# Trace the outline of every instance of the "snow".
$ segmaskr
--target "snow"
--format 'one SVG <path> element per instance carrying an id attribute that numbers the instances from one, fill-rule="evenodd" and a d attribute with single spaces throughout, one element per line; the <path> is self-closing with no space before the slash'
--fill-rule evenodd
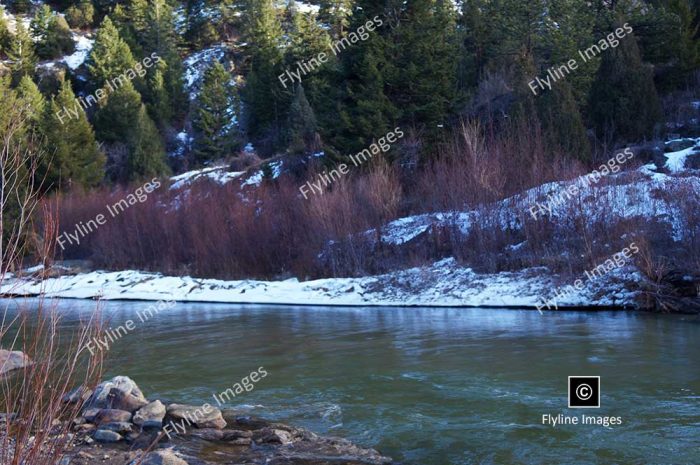
<path id="1" fill-rule="evenodd" d="M 302 13 L 307 13 L 318 14 L 320 10 L 320 6 L 298 1 L 299 0 L 293 0 L 295 3 L 298 11 Z"/>
<path id="2" fill-rule="evenodd" d="M 655 164 L 647 164 L 637 169 L 608 175 L 596 183 L 585 179 L 590 175 L 585 175 L 572 180 L 548 183 L 487 206 L 486 210 L 495 212 L 497 224 L 501 229 L 520 229 L 530 214 L 530 208 L 537 203 L 547 204 L 548 196 L 560 196 L 572 185 L 578 186 L 580 192 L 575 198 L 550 205 L 552 209 L 548 216 L 554 220 L 565 221 L 571 217 L 573 208 L 582 208 L 581 213 L 592 221 L 601 221 L 605 218 L 631 219 L 638 217 L 657 220 L 670 224 L 675 240 L 683 240 L 683 228 L 672 208 L 660 192 L 673 192 L 677 189 L 687 188 L 700 194 L 700 178 L 697 174 L 693 176 L 675 176 L 686 171 L 684 167 L 685 161 L 696 149 L 692 148 L 665 154 L 667 160 L 665 166 L 671 174 L 660 173 Z M 402 245 L 435 227 L 458 227 L 462 234 L 467 234 L 473 224 L 482 223 L 487 220 L 494 220 L 490 215 L 487 219 L 478 209 L 473 211 L 429 213 L 400 218 L 389 223 L 382 229 L 382 242 L 394 245 Z M 375 232 L 367 230 L 366 236 L 371 238 Z M 600 209 L 600 203 L 607 205 L 611 209 Z M 695 142 L 700 145 L 700 138 Z"/>
<path id="3" fill-rule="evenodd" d="M 678 173 L 684 170 L 685 164 L 687 157 L 695 153 L 700 153 L 697 145 L 680 151 L 669 153 L 665 155 L 667 159 L 665 166 L 670 172 L 674 173 Z M 700 144 L 700 139 L 696 140 L 696 144 Z"/>
<path id="4" fill-rule="evenodd" d="M 86 60 L 94 44 L 94 40 L 79 34 L 73 33 L 73 38 L 76 43 L 76 47 L 75 52 L 71 55 L 64 57 L 62 61 L 72 70 L 74 70 L 81 66 Z"/>
<path id="5" fill-rule="evenodd" d="M 550 275 L 542 268 L 495 274 L 476 274 L 471 269 L 460 267 L 454 259 L 448 258 L 426 267 L 419 267 L 377 276 L 357 278 L 338 278 L 301 282 L 295 279 L 273 282 L 250 280 L 227 281 L 187 277 L 173 277 L 135 271 L 106 272 L 100 271 L 43 280 L 8 278 L 0 287 L 3 293 L 28 296 L 43 294 L 51 298 L 69 298 L 119 300 L 150 300 L 173 299 L 184 302 L 199 302 L 345 306 L 423 306 L 536 307 L 556 287 L 557 277 Z M 625 268 L 611 273 L 610 279 L 601 278 L 588 284 L 583 290 L 565 296 L 558 304 L 559 308 L 585 306 L 632 306 L 636 293 L 626 290 L 623 280 L 641 280 L 641 275 L 633 269 Z"/>
<path id="6" fill-rule="evenodd" d="M 215 61 L 219 61 L 224 57 L 226 50 L 226 44 L 220 44 L 215 46 L 193 53 L 184 60 L 185 71 L 184 76 L 186 86 L 190 91 L 193 99 L 198 92 L 202 77 L 208 66 Z"/>
<path id="7" fill-rule="evenodd" d="M 190 171 L 170 178 L 173 183 L 170 187 L 171 190 L 177 190 L 189 185 L 196 181 L 200 180 L 204 178 L 209 179 L 223 185 L 231 180 L 242 176 L 246 172 L 226 172 L 227 166 L 223 165 Z"/>

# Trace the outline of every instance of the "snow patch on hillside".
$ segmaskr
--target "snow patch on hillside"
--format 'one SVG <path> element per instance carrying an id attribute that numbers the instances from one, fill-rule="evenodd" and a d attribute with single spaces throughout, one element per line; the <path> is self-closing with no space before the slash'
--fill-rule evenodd
<path id="1" fill-rule="evenodd" d="M 72 70 L 74 70 L 81 66 L 87 59 L 94 45 L 94 40 L 79 34 L 73 33 L 73 38 L 76 44 L 75 52 L 74 53 L 63 58 L 62 61 Z"/>
<path id="2" fill-rule="evenodd" d="M 547 183 L 488 206 L 486 211 L 497 212 L 495 218 L 489 213 L 488 220 L 494 221 L 500 229 L 520 229 L 530 215 L 530 208 L 537 203 L 546 204 L 549 196 L 560 196 L 569 186 L 576 185 L 580 191 L 578 198 L 550 205 L 552 209 L 550 216 L 555 221 L 565 221 L 572 216 L 572 208 L 582 208 L 582 214 L 592 221 L 600 221 L 611 216 L 620 219 L 645 218 L 665 222 L 673 228 L 674 240 L 683 240 L 683 228 L 673 210 L 662 193 L 672 193 L 679 189 L 687 188 L 700 195 L 700 176 L 674 176 L 684 171 L 687 158 L 697 152 L 697 148 L 691 148 L 665 154 L 667 160 L 665 166 L 671 174 L 662 173 L 654 164 L 645 165 L 636 170 L 612 174 L 600 180 L 597 184 L 586 180 L 586 175 L 572 180 Z M 462 234 L 467 234 L 473 224 L 483 224 L 487 219 L 479 210 L 462 212 L 446 212 L 415 215 L 398 219 L 387 224 L 383 229 L 382 242 L 394 245 L 402 245 L 433 228 L 458 227 Z M 600 208 L 600 202 L 611 206 L 613 210 Z M 366 237 L 372 237 L 375 232 L 367 230 Z M 700 138 L 695 142 L 700 145 Z"/>

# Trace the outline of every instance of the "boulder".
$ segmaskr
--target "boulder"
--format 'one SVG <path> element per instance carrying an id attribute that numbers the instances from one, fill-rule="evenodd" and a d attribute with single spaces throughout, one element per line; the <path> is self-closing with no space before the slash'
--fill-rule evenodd
<path id="1" fill-rule="evenodd" d="M 104 430 L 113 431 L 123 435 L 132 432 L 133 426 L 130 422 L 111 422 L 99 425 L 100 430 Z"/>
<path id="2" fill-rule="evenodd" d="M 186 461 L 180 458 L 171 450 L 167 449 L 164 449 L 153 452 L 148 453 L 140 463 L 140 465 L 189 465 Z M 139 462 L 135 461 L 130 465 L 134 465 Z"/>
<path id="3" fill-rule="evenodd" d="M 222 429 L 226 427 L 226 422 L 223 418 L 221 411 L 213 406 L 208 406 L 207 410 L 202 406 L 198 407 L 179 404 L 172 404 L 167 407 L 167 419 L 178 423 L 184 420 L 186 424 L 192 423 L 196 427 L 201 429 L 205 428 Z"/>
<path id="4" fill-rule="evenodd" d="M 110 380 L 99 384 L 86 404 L 90 407 L 103 408 L 101 409 L 109 408 L 128 411 L 132 413 L 147 404 L 148 401 L 134 381 L 128 377 L 122 376 L 117 376 Z"/>
<path id="5" fill-rule="evenodd" d="M 158 400 L 156 400 L 140 408 L 133 416 L 133 423 L 144 428 L 161 428 L 166 412 L 166 407 Z"/>
<path id="6" fill-rule="evenodd" d="M 252 439 L 258 444 L 280 444 L 285 445 L 294 442 L 293 435 L 289 432 L 281 429 L 265 428 L 255 432 Z"/>
<path id="7" fill-rule="evenodd" d="M 125 422 L 129 422 L 132 416 L 131 413 L 126 411 L 113 409 L 101 409 L 94 419 L 94 424 L 101 425 L 109 423 Z"/>
<path id="8" fill-rule="evenodd" d="M 100 413 L 101 409 L 97 408 L 87 408 L 82 411 L 82 416 L 87 422 L 94 423 L 95 421 L 96 416 Z"/>
<path id="9" fill-rule="evenodd" d="M 93 391 L 90 389 L 82 386 L 77 388 L 63 396 L 62 401 L 65 403 L 69 403 L 74 404 L 80 401 L 87 401 L 91 396 Z"/>
<path id="10" fill-rule="evenodd" d="M 121 435 L 113 431 L 107 430 L 99 429 L 94 433 L 93 438 L 94 440 L 103 443 L 112 443 L 121 441 L 123 438 Z"/>
<path id="11" fill-rule="evenodd" d="M 31 360 L 27 355 L 20 351 L 11 351 L 0 349 L 0 375 L 3 375 L 11 371 L 27 367 L 31 365 Z"/>

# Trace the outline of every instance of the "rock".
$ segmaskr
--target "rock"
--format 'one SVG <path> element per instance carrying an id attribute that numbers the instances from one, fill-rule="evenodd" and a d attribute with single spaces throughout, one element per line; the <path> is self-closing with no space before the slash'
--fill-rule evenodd
<path id="1" fill-rule="evenodd" d="M 255 430 L 260 429 L 271 426 L 271 422 L 261 419 L 249 416 L 241 415 L 231 414 L 227 413 L 224 418 L 228 425 L 237 429 L 246 430 Z"/>
<path id="2" fill-rule="evenodd" d="M 221 440 L 228 441 L 244 438 L 252 438 L 253 434 L 251 431 L 235 430 L 227 429 L 222 431 L 223 436 Z"/>
<path id="3" fill-rule="evenodd" d="M 99 429 L 94 433 L 93 438 L 94 440 L 103 443 L 112 443 L 121 441 L 123 438 L 121 435 L 113 431 L 107 430 Z"/>
<path id="4" fill-rule="evenodd" d="M 0 375 L 3 375 L 12 371 L 30 366 L 32 362 L 27 355 L 20 351 L 11 351 L 0 349 Z"/>
<path id="5" fill-rule="evenodd" d="M 132 412 L 149 403 L 134 381 L 128 377 L 122 376 L 117 376 L 111 380 L 100 383 L 86 404 L 90 407 L 103 408 L 110 408 Z"/>
<path id="6" fill-rule="evenodd" d="M 113 431 L 124 435 L 124 434 L 132 432 L 132 424 L 127 422 L 113 422 L 100 425 L 100 430 L 104 430 Z"/>
<path id="7" fill-rule="evenodd" d="M 88 408 L 83 411 L 82 415 L 85 420 L 89 422 L 94 423 L 95 419 L 96 416 L 100 413 L 101 409 L 97 408 Z"/>
<path id="8" fill-rule="evenodd" d="M 113 409 L 103 409 L 95 416 L 94 423 L 100 425 L 108 423 L 121 422 L 129 422 L 132 416 L 131 413 L 126 411 Z"/>
<path id="9" fill-rule="evenodd" d="M 289 444 L 293 442 L 293 437 L 291 433 L 287 431 L 279 429 L 268 428 L 264 428 L 264 429 L 257 431 L 253 434 L 253 440 L 258 444 L 273 444 L 275 443 L 284 445 Z"/>
<path id="10" fill-rule="evenodd" d="M 87 401 L 92 394 L 92 390 L 81 386 L 66 394 L 61 400 L 65 403 L 70 403 L 74 404 L 80 401 Z"/>
<path id="11" fill-rule="evenodd" d="M 222 429 L 226 427 L 226 422 L 223 418 L 220 410 L 208 404 L 206 409 L 202 406 L 198 407 L 179 404 L 172 404 L 167 407 L 167 419 L 176 423 L 184 421 L 186 425 L 192 422 L 198 429 L 207 428 Z"/>
<path id="12" fill-rule="evenodd" d="M 676 152 L 684 150 L 691 147 L 694 147 L 696 143 L 695 139 L 678 139 L 666 142 L 665 147 L 665 152 L 669 153 L 670 152 Z"/>
<path id="13" fill-rule="evenodd" d="M 189 434 L 204 440 L 211 441 L 221 441 L 224 437 L 224 433 L 222 430 L 209 428 L 203 429 L 198 429 L 190 431 Z"/>
<path id="14" fill-rule="evenodd" d="M 177 456 L 173 451 L 168 449 L 164 449 L 149 453 L 145 457 L 140 463 L 140 465 L 188 465 L 188 463 L 182 459 Z M 131 465 L 135 465 L 137 463 L 133 461 Z"/>
<path id="15" fill-rule="evenodd" d="M 140 408 L 133 416 L 133 423 L 144 428 L 161 428 L 166 412 L 166 407 L 158 400 L 156 400 Z"/>

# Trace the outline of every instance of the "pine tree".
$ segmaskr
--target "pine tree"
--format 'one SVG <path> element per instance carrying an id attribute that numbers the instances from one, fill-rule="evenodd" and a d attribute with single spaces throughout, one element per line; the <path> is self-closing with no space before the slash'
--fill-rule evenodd
<path id="1" fill-rule="evenodd" d="M 34 132 L 40 132 L 40 125 L 43 120 L 46 109 L 46 100 L 32 79 L 28 76 L 23 76 L 16 89 L 17 94 L 21 103 L 27 110 L 28 121 L 31 125 Z"/>
<path id="2" fill-rule="evenodd" d="M 16 25 L 16 32 L 8 56 L 12 63 L 10 67 L 13 73 L 13 80 L 18 83 L 22 76 L 29 75 L 33 75 L 37 60 L 34 50 L 34 44 L 29 33 L 20 20 Z"/>
<path id="3" fill-rule="evenodd" d="M 320 4 L 319 17 L 322 22 L 330 25 L 332 37 L 336 39 L 344 37 L 350 25 L 350 19 L 354 2 L 353 0 L 321 0 Z"/>
<path id="4" fill-rule="evenodd" d="M 76 28 L 85 28 L 93 25 L 95 12 L 93 4 L 90 0 L 81 0 L 79 4 L 70 6 L 66 11 L 65 17 L 70 26 Z M 119 4 L 114 9 L 122 7 Z"/>
<path id="5" fill-rule="evenodd" d="M 653 130 L 660 117 L 660 104 L 654 83 L 652 70 L 642 62 L 640 53 L 634 34 L 630 34 L 620 41 L 620 45 L 616 48 L 606 50 L 602 57 L 602 62 L 591 93 L 590 111 L 592 120 L 596 128 L 598 137 L 615 140 L 637 141 L 653 135 Z"/>
<path id="6" fill-rule="evenodd" d="M 131 82 L 127 82 L 109 95 L 106 101 L 99 109 L 95 116 L 95 128 L 98 140 L 108 143 L 112 143 L 127 140 L 132 132 L 142 103 L 140 95 Z"/>
<path id="7" fill-rule="evenodd" d="M 178 52 L 178 38 L 175 28 L 175 17 L 172 9 L 165 0 L 154 0 L 149 3 L 146 13 L 145 22 L 145 30 L 142 36 L 141 45 L 146 54 L 150 55 L 154 53 L 159 57 L 158 66 L 150 69 L 147 84 L 147 89 L 144 96 L 152 115 L 157 114 L 151 106 L 155 104 L 168 107 L 164 113 L 159 113 L 154 119 L 161 125 L 168 121 L 174 116 L 181 116 L 188 103 L 187 98 L 184 92 L 183 71 L 182 61 Z"/>
<path id="8" fill-rule="evenodd" d="M 4 10 L 0 5 L 0 57 L 6 57 L 10 49 L 12 42 L 12 34 L 10 33 L 8 24 L 4 16 Z"/>
<path id="9" fill-rule="evenodd" d="M 389 97 L 394 105 L 399 109 L 401 122 L 419 128 L 425 129 L 428 136 L 434 135 L 439 131 L 438 126 L 445 123 L 451 107 L 456 98 L 456 65 L 458 58 L 458 50 L 455 33 L 455 17 L 452 2 L 444 2 L 440 0 L 417 0 L 407 3 L 402 14 L 402 26 L 393 30 L 390 36 L 392 61 L 385 72 Z"/>
<path id="10" fill-rule="evenodd" d="M 194 153 L 196 164 L 203 164 L 229 155 L 236 143 L 236 126 L 235 122 L 236 106 L 235 88 L 231 85 L 231 76 L 221 64 L 217 62 L 207 70 L 204 76 L 202 88 L 198 101 L 193 126 L 195 132 Z"/>
<path id="11" fill-rule="evenodd" d="M 556 66 L 566 63 L 572 58 L 577 59 L 579 50 L 585 50 L 595 43 L 596 12 L 591 3 L 577 0 L 550 0 L 550 6 L 545 36 L 546 57 L 539 69 L 544 72 L 549 66 Z M 566 78 L 571 86 L 575 97 L 580 106 L 585 106 L 588 102 L 588 95 L 600 62 L 599 57 L 595 57 L 587 61 L 578 60 L 578 69 Z"/>
<path id="12" fill-rule="evenodd" d="M 9 8 L 14 14 L 21 13 L 29 13 L 31 6 L 31 0 L 10 0 L 6 3 L 8 3 Z"/>
<path id="13" fill-rule="evenodd" d="M 251 45 L 250 70 L 243 96 L 247 111 L 246 127 L 250 135 L 255 139 L 265 139 L 268 151 L 280 146 L 283 139 L 283 126 L 286 121 L 286 113 L 289 103 L 289 94 L 277 78 L 283 71 L 280 47 L 282 40 L 282 33 L 273 0 L 246 0 L 245 5 L 246 24 L 248 25 L 247 40 Z"/>
<path id="14" fill-rule="evenodd" d="M 567 81 L 557 82 L 550 91 L 544 93 L 536 99 L 539 117 L 544 131 L 548 150 L 553 151 L 560 151 L 567 156 L 585 162 L 590 161 L 591 153 L 590 145 L 579 107 L 575 99 L 572 86 Z"/>
<path id="15" fill-rule="evenodd" d="M 385 70 L 390 64 L 389 48 L 386 38 L 381 34 L 387 30 L 377 29 L 366 40 L 359 42 L 343 51 L 341 57 L 341 77 L 343 84 L 342 94 L 338 106 L 339 119 L 335 128 L 325 131 L 333 146 L 344 153 L 351 153 L 364 149 L 369 141 L 381 137 L 396 126 L 399 111 L 388 97 L 385 90 L 388 76 Z M 353 16 L 351 30 L 355 30 L 377 16 L 386 18 L 384 5 L 368 0 L 358 0 L 356 14 Z"/>
<path id="16" fill-rule="evenodd" d="M 319 149 L 319 142 L 318 127 L 315 114 L 305 95 L 304 89 L 301 83 L 298 83 L 295 89 L 295 94 L 290 108 L 288 128 L 289 132 L 289 149 L 291 154 L 305 154 Z"/>
<path id="17" fill-rule="evenodd" d="M 50 21 L 53 15 L 51 8 L 44 3 L 36 12 L 30 23 L 30 31 L 35 40 L 40 43 L 46 40 Z"/>
<path id="18" fill-rule="evenodd" d="M 46 177 L 48 185 L 61 188 L 73 186 L 91 187 L 99 184 L 104 176 L 104 156 L 100 151 L 95 140 L 94 132 L 82 108 L 78 103 L 72 90 L 69 82 L 64 80 L 58 93 L 47 107 L 44 125 L 47 142 L 47 146 L 52 148 L 52 153 L 49 154 L 52 161 L 50 169 Z M 66 109 L 78 112 L 78 117 L 66 115 Z"/>
<path id="19" fill-rule="evenodd" d="M 45 59 L 52 59 L 69 54 L 73 53 L 75 46 L 69 26 L 64 18 L 56 14 L 52 13 L 50 9 L 47 5 L 43 5 L 37 13 L 32 21 L 32 33 L 36 42 L 36 50 L 39 57 Z"/>
<path id="20" fill-rule="evenodd" d="M 128 45 L 120 36 L 116 28 L 108 16 L 106 16 L 101 24 L 96 36 L 95 43 L 88 59 L 88 69 L 95 85 L 98 87 L 104 86 L 107 81 L 115 78 L 125 72 L 125 71 L 134 67 L 135 61 Z"/>
<path id="21" fill-rule="evenodd" d="M 167 170 L 162 142 L 153 122 L 148 115 L 142 102 L 139 94 L 131 83 L 128 82 L 110 94 L 105 104 L 98 110 L 95 121 L 95 126 L 99 140 L 105 142 L 109 150 L 108 171 L 112 180 L 118 182 L 124 182 L 140 179 L 147 176 L 164 174 Z M 121 155 L 124 150 L 126 152 L 124 159 L 113 156 L 116 154 Z"/>
<path id="22" fill-rule="evenodd" d="M 135 130 L 131 144 L 133 148 L 131 155 L 128 160 L 129 180 L 136 181 L 166 175 L 170 172 L 166 162 L 166 157 L 162 142 L 156 126 L 148 115 L 145 106 L 141 104 L 135 126 Z"/>

